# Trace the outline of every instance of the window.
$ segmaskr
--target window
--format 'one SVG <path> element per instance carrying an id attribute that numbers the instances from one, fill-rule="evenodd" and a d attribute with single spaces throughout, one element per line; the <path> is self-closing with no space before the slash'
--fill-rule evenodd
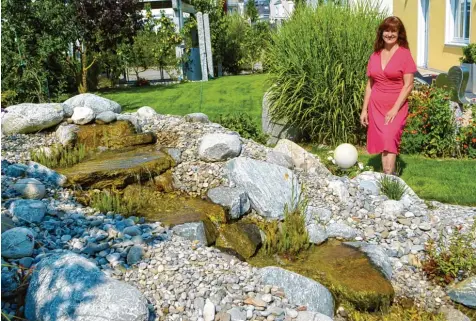
<path id="1" fill-rule="evenodd" d="M 448 0 L 447 5 L 447 27 L 446 42 L 450 44 L 465 44 L 469 43 L 470 24 L 471 8 L 471 0 Z"/>

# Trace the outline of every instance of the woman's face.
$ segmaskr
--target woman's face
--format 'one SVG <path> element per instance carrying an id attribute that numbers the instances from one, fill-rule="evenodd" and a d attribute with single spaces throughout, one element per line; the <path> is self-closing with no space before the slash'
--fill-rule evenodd
<path id="1" fill-rule="evenodd" d="M 397 42 L 398 38 L 398 31 L 394 30 L 387 30 L 383 32 L 382 37 L 384 41 L 387 45 L 393 45 Z"/>

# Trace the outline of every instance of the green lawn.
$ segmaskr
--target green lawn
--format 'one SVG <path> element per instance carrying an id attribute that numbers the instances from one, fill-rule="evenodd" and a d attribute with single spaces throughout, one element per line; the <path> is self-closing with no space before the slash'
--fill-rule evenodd
<path id="1" fill-rule="evenodd" d="M 464 205 L 476 205 L 476 160 L 436 159 L 431 159 L 415 155 L 400 155 L 398 161 L 401 172 L 400 177 L 422 198 L 426 200 L 436 200 L 445 203 Z M 369 155 L 361 151 L 358 159 L 366 165 L 372 165 L 376 171 L 381 171 L 381 161 L 379 155 Z"/>
<path id="2" fill-rule="evenodd" d="M 155 109 L 158 113 L 165 114 L 183 115 L 195 112 L 203 112 L 213 119 L 220 113 L 239 112 L 249 113 L 257 123 L 261 124 L 261 108 L 263 95 L 267 88 L 265 74 L 257 75 L 227 76 L 204 82 L 197 82 L 164 86 L 132 87 L 105 91 L 97 94 L 120 103 L 124 112 L 132 112 L 143 106 L 149 106 Z"/>

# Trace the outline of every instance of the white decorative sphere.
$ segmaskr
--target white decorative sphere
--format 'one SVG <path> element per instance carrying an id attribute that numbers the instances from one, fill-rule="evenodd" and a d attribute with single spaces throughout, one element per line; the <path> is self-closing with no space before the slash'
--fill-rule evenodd
<path id="1" fill-rule="evenodd" d="M 339 167 L 343 169 L 347 169 L 355 165 L 358 159 L 358 153 L 357 149 L 351 144 L 346 143 L 339 145 L 334 151 L 334 158 L 335 162 Z"/>

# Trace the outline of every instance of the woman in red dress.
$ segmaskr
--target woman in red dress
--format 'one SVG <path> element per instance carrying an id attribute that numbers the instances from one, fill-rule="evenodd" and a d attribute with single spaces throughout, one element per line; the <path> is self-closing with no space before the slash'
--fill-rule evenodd
<path id="1" fill-rule="evenodd" d="M 398 17 L 388 17 L 379 26 L 374 46 L 374 51 L 369 60 L 367 68 L 368 79 L 360 121 L 363 126 L 368 126 L 367 137 L 367 149 L 370 154 L 381 153 L 383 172 L 389 174 L 395 174 L 395 165 L 402 134 L 408 113 L 408 107 L 407 98 L 413 88 L 413 75 L 416 71 L 416 66 L 409 50 L 404 25 Z"/>

